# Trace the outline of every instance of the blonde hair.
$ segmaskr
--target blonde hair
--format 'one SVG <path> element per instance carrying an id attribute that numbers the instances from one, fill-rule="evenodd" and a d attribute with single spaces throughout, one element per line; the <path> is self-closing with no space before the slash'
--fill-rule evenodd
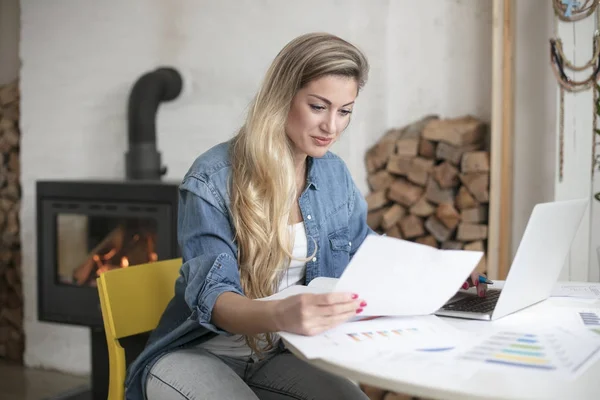
<path id="1" fill-rule="evenodd" d="M 251 103 L 245 123 L 233 140 L 230 154 L 233 166 L 231 180 L 231 211 L 238 251 L 238 259 L 241 284 L 246 296 L 252 299 L 268 296 L 276 292 L 281 275 L 292 258 L 289 227 L 291 212 L 297 197 L 296 177 L 291 144 L 285 132 L 285 125 L 292 100 L 297 91 L 311 81 L 327 75 L 350 77 L 357 81 L 359 89 L 365 84 L 369 68 L 367 58 L 354 46 L 341 38 L 325 33 L 312 33 L 300 36 L 290 42 L 281 50 L 272 63 L 258 92 Z M 246 342 L 255 353 L 261 354 L 257 336 L 246 336 Z M 267 350 L 273 347 L 273 334 L 266 334 Z"/>

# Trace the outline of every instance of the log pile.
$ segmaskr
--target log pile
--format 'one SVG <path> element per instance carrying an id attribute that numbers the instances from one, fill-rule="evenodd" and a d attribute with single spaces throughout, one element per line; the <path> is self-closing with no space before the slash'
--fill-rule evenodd
<path id="1" fill-rule="evenodd" d="M 490 157 L 486 149 L 487 137 L 486 124 L 471 116 L 444 119 L 432 114 L 403 128 L 390 130 L 366 152 L 365 157 L 370 192 L 366 197 L 368 205 L 368 225 L 379 233 L 444 249 L 461 249 L 483 251 L 487 248 Z M 486 272 L 485 256 L 477 267 L 478 272 Z"/>
<path id="2" fill-rule="evenodd" d="M 19 214 L 21 195 L 19 176 L 20 133 L 19 128 L 19 93 L 17 81 L 0 87 L 0 357 L 14 361 L 22 362 L 24 347 L 23 314 L 23 302 L 21 272 L 21 255 Z"/>

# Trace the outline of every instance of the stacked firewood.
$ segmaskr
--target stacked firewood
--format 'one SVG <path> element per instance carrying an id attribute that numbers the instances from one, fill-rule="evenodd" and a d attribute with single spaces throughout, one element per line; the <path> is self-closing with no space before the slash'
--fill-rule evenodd
<path id="1" fill-rule="evenodd" d="M 373 146 L 366 153 L 365 160 L 371 192 L 366 197 L 368 205 L 368 225 L 376 231 L 395 237 L 445 249 L 460 249 L 485 251 L 488 231 L 488 213 L 490 158 L 487 149 L 487 129 L 483 122 L 471 116 L 444 119 L 431 115 L 400 129 L 391 129 Z M 479 272 L 485 272 L 485 256 L 477 268 Z"/>
<path id="2" fill-rule="evenodd" d="M 19 126 L 19 93 L 16 81 L 11 84 L 0 86 L 0 356 L 21 363 L 24 349 L 23 316 L 23 303 L 21 273 L 21 251 L 19 231 L 19 214 L 21 194 L 19 179 L 19 141 L 20 137 Z"/>

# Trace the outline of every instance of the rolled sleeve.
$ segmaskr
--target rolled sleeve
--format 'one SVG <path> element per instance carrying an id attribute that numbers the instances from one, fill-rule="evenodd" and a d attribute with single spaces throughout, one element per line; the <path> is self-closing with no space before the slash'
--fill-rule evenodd
<path id="1" fill-rule="evenodd" d="M 222 293 L 231 292 L 243 295 L 241 286 L 236 255 L 237 249 L 233 239 L 233 233 L 229 219 L 222 200 L 218 198 L 218 193 L 203 179 L 193 176 L 189 176 L 181 183 L 180 192 L 178 226 L 178 238 L 184 262 L 181 271 L 185 281 L 185 300 L 196 318 L 198 323 L 209 330 L 222 334 L 229 334 L 216 326 L 211 322 L 213 309 L 217 299 Z"/>

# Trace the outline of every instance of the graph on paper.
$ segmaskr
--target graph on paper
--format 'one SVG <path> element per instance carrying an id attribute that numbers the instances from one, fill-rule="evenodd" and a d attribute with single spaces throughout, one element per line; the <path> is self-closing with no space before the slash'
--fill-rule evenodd
<path id="1" fill-rule="evenodd" d="M 415 338 L 423 335 L 423 332 L 417 328 L 402 328 L 400 329 L 393 329 L 375 330 L 339 333 L 328 335 L 326 335 L 329 339 L 339 344 L 344 344 L 340 342 L 356 343 L 365 342 L 398 340 Z"/>
<path id="2" fill-rule="evenodd" d="M 343 324 L 319 335 L 310 336 L 298 335 L 287 332 L 279 332 L 287 345 L 292 346 L 308 358 L 315 358 L 329 356 L 337 356 L 350 357 L 355 360 L 364 359 L 379 354 L 380 351 L 397 352 L 418 350 L 425 351 L 442 351 L 456 346 L 462 339 L 459 331 L 434 315 L 421 317 L 382 317 L 370 320 L 364 320 Z"/>
<path id="3" fill-rule="evenodd" d="M 587 327 L 593 328 L 595 327 L 600 328 L 600 313 L 592 310 L 585 310 L 583 311 L 579 311 L 578 314 L 581 319 L 582 323 Z"/>
<path id="4" fill-rule="evenodd" d="M 324 335 L 324 339 L 328 340 L 330 345 L 348 347 L 346 346 L 359 345 L 358 347 L 380 347 L 384 346 L 389 349 L 395 349 L 408 348 L 427 351 L 444 350 L 453 347 L 454 341 L 449 337 L 441 340 L 440 335 L 444 333 L 437 327 L 430 325 L 422 325 L 418 327 L 405 326 L 407 327 L 390 327 L 386 328 L 374 326 L 370 327 L 376 329 L 371 329 L 361 330 L 361 329 L 339 332 L 328 333 Z"/>
<path id="5" fill-rule="evenodd" d="M 512 331 L 504 331 L 493 333 L 478 344 L 462 354 L 459 358 L 474 361 L 501 366 L 524 368 L 542 371 L 560 371 L 570 373 L 577 372 L 592 357 L 600 350 L 600 341 L 579 337 L 568 331 L 557 329 L 549 332 L 539 333 Z"/>

